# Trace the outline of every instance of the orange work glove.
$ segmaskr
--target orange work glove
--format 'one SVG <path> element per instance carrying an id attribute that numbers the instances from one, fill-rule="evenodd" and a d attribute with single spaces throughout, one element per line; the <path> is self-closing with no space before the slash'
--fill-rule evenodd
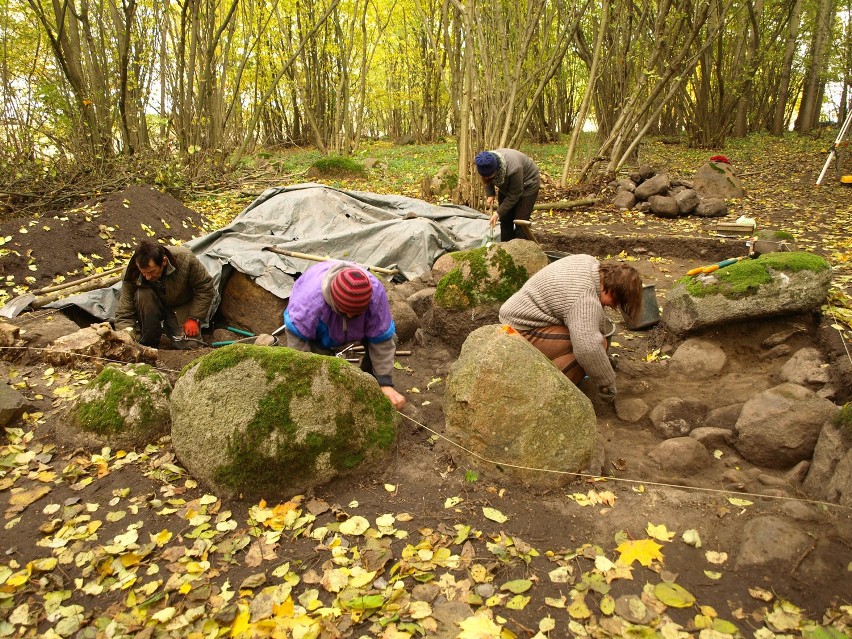
<path id="1" fill-rule="evenodd" d="M 183 326 L 184 334 L 188 337 L 195 337 L 199 335 L 199 324 L 197 320 L 190 318 L 184 322 Z"/>

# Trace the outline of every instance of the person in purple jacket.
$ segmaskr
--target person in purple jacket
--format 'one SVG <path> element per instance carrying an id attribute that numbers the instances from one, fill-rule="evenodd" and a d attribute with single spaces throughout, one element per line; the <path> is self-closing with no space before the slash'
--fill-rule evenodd
<path id="1" fill-rule="evenodd" d="M 293 286 L 284 318 L 287 346 L 300 351 L 324 354 L 332 354 L 353 343 L 364 343 L 365 353 L 360 368 L 375 377 L 382 391 L 398 411 L 405 405 L 406 400 L 393 386 L 392 376 L 394 357 L 396 352 L 395 329 L 386 292 L 379 280 L 367 271 L 351 263 L 329 260 L 311 267 L 298 278 Z"/>

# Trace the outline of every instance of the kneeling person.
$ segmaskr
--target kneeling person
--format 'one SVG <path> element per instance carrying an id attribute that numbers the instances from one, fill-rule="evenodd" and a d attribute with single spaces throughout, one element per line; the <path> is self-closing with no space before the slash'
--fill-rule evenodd
<path id="1" fill-rule="evenodd" d="M 132 329 L 135 339 L 143 345 L 157 348 L 164 332 L 173 342 L 184 337 L 197 337 L 200 332 L 199 324 L 207 319 L 214 299 L 214 287 L 212 278 L 205 268 L 190 250 L 180 246 L 169 249 L 153 241 L 145 240 L 139 244 L 125 271 L 115 319 L 116 330 Z"/>
<path id="2" fill-rule="evenodd" d="M 625 316 L 635 319 L 641 311 L 642 297 L 642 281 L 637 271 L 631 266 L 619 264 L 601 264 L 592 256 L 577 253 L 556 261 L 537 272 L 519 290 L 502 305 L 499 314 L 500 321 L 515 329 L 551 360 L 575 384 L 579 383 L 586 373 L 597 383 L 600 396 L 607 401 L 614 400 L 616 392 L 616 377 L 606 351 L 607 342 L 601 330 L 605 321 L 604 306 L 620 309 Z"/>
<path id="3" fill-rule="evenodd" d="M 399 411 L 405 404 L 405 398 L 394 389 L 392 379 L 393 362 L 396 351 L 395 329 L 386 292 L 377 278 L 365 270 L 347 262 L 327 261 L 311 267 L 294 282 L 284 318 L 287 346 L 297 350 L 329 355 L 348 345 L 359 342 L 366 348 L 360 368 L 375 377 L 385 395 Z"/>

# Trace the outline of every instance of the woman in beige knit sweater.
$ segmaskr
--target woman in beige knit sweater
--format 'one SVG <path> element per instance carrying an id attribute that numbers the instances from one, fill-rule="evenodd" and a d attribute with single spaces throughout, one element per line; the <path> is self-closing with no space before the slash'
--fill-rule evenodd
<path id="1" fill-rule="evenodd" d="M 606 351 L 606 340 L 600 328 L 605 324 L 604 306 L 619 308 L 628 318 L 636 318 L 641 311 L 642 295 L 642 281 L 637 271 L 631 266 L 620 264 L 602 264 L 593 256 L 579 254 L 568 256 L 550 264 L 532 276 L 523 287 L 502 305 L 499 315 L 500 321 L 516 330 L 548 357 L 575 384 L 580 382 L 587 372 L 598 386 L 601 397 L 608 401 L 614 400 L 616 392 L 615 374 Z"/>

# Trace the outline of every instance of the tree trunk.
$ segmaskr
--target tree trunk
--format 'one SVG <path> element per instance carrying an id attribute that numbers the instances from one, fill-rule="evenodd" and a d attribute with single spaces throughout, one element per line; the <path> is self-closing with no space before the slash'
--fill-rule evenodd
<path id="1" fill-rule="evenodd" d="M 814 27 L 814 33 L 811 45 L 800 108 L 795 127 L 799 133 L 807 133 L 818 125 L 821 109 L 827 71 L 827 52 L 832 40 L 833 29 L 836 13 L 835 0 L 819 0 Z"/>
<path id="2" fill-rule="evenodd" d="M 771 132 L 773 135 L 780 136 L 784 133 L 786 122 L 787 105 L 790 97 L 791 76 L 794 57 L 796 52 L 802 7 L 802 0 L 793 0 L 788 26 L 787 35 L 781 68 L 780 76 Z"/>
<path id="3" fill-rule="evenodd" d="M 610 4 L 609 0 L 604 0 L 602 11 L 601 20 L 596 38 L 592 61 L 589 71 L 587 86 L 571 137 L 568 150 L 563 165 L 563 169 L 560 184 L 560 188 L 566 188 L 568 171 L 571 164 L 579 136 L 583 128 L 588 110 L 598 77 L 598 68 L 603 40 L 609 24 L 609 14 Z"/>

